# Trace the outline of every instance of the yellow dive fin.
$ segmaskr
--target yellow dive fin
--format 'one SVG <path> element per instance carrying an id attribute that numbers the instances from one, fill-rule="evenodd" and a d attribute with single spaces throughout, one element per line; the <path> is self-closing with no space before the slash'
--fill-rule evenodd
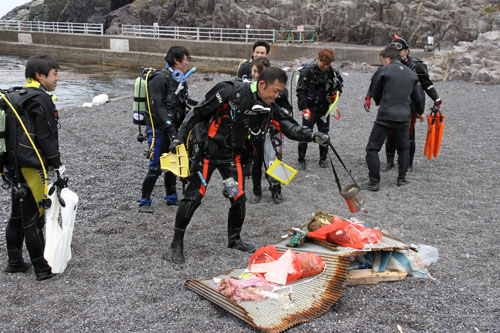
<path id="1" fill-rule="evenodd" d="M 187 152 L 184 144 L 176 146 L 176 154 L 171 153 L 171 152 L 164 154 L 160 157 L 160 165 L 161 169 L 165 171 L 169 171 L 180 177 L 187 177 L 190 175 L 189 168 L 189 160 Z"/>

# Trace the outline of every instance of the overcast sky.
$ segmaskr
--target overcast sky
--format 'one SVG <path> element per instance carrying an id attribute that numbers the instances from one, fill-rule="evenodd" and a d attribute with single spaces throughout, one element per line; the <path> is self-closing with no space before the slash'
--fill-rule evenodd
<path id="1" fill-rule="evenodd" d="M 23 0 L 1 0 L 0 11 L 0 18 L 4 16 L 6 14 L 11 10 L 20 5 L 31 1 Z"/>

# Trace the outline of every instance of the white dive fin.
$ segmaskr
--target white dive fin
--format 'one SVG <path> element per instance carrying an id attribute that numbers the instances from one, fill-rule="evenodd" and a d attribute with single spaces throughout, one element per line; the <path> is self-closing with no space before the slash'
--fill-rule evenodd
<path id="1" fill-rule="evenodd" d="M 62 273 L 65 269 L 69 260 L 71 259 L 71 244 L 74 227 L 76 213 L 78 200 L 78 195 L 67 188 L 63 188 L 60 194 L 65 203 L 65 207 L 61 207 L 57 198 L 54 193 L 53 206 L 56 201 L 59 208 L 57 211 L 57 218 L 53 218 L 53 213 L 51 216 L 47 215 L 46 238 L 49 239 L 49 231 L 54 234 L 50 237 L 53 239 L 53 243 L 49 246 L 46 245 L 44 256 L 47 261 L 52 268 L 52 273 Z M 59 210 L 61 213 L 62 226 L 60 226 L 58 222 Z M 53 224 L 49 227 L 49 223 Z"/>

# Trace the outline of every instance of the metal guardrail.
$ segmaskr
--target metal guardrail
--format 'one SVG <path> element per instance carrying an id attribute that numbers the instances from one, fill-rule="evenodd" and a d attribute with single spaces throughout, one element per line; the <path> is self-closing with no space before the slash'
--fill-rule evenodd
<path id="1" fill-rule="evenodd" d="M 11 30 L 35 32 L 51 32 L 58 33 L 81 34 L 94 34 L 103 35 L 103 24 L 87 23 L 59 22 L 30 21 L 1 20 L 0 20 L 0 29 L 7 30 Z"/>
<path id="2" fill-rule="evenodd" d="M 126 36 L 164 38 L 181 39 L 202 40 L 237 41 L 242 41 L 246 42 L 258 40 L 265 40 L 274 43 L 279 43 L 284 42 L 297 44 L 318 41 L 318 36 L 315 30 L 291 30 L 257 29 L 220 28 L 167 26 L 147 25 L 122 25 L 122 35 Z M 77 34 L 93 34 L 104 35 L 103 24 L 89 23 L 59 22 L 30 21 L 0 20 L 0 30 L 12 30 L 34 32 L 47 32 Z"/>
<path id="3" fill-rule="evenodd" d="M 258 40 L 265 40 L 271 42 L 294 42 L 296 43 L 317 41 L 317 35 L 315 31 L 309 30 L 305 31 L 287 30 L 263 29 L 215 28 L 195 27 L 162 26 L 150 25 L 122 25 L 122 35 L 127 36 L 142 37 L 165 38 L 179 39 L 202 40 L 237 41 L 242 41 L 246 42 Z M 310 40 L 304 38 L 310 35 Z"/>
<path id="4" fill-rule="evenodd" d="M 285 42 L 286 44 L 291 43 L 301 44 L 302 43 L 308 43 L 318 42 L 319 38 L 317 32 L 313 30 L 275 30 L 275 42 Z"/>

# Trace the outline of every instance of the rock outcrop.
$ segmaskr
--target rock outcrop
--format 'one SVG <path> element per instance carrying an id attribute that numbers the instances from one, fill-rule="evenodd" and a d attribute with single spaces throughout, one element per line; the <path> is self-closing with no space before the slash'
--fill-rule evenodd
<path id="1" fill-rule="evenodd" d="M 500 5 L 498 0 L 436 0 L 432 1 L 418 0 L 362 0 L 340 1 L 312 0 L 258 0 L 252 1 L 234 0 L 34 0 L 11 11 L 3 19 L 39 21 L 59 21 L 103 23 L 106 34 L 121 34 L 121 25 L 128 24 L 184 26 L 243 28 L 248 25 L 256 29 L 273 29 L 292 30 L 302 24 L 307 29 L 317 31 L 321 41 L 327 41 L 371 45 L 387 45 L 393 33 L 397 33 L 407 38 L 412 48 L 423 47 L 427 36 L 434 36 L 437 49 L 455 46 L 453 50 L 439 55 L 427 62 L 433 80 L 460 80 L 496 84 L 500 83 Z"/>
<path id="2" fill-rule="evenodd" d="M 479 35 L 478 39 L 472 42 L 461 42 L 450 51 L 427 60 L 427 64 L 431 75 L 431 79 L 438 81 L 459 80 L 489 84 L 500 84 L 500 31 L 493 31 L 485 33 Z"/>
<path id="3" fill-rule="evenodd" d="M 432 1 L 418 0 L 353 0 L 349 1 L 301 0 L 258 0 L 252 1 L 234 0 L 63 0 L 34 0 L 17 11 L 18 14 L 10 13 L 3 18 L 26 20 L 84 22 L 103 23 L 107 34 L 119 33 L 121 24 L 151 24 L 186 26 L 244 28 L 247 24 L 256 29 L 279 29 L 290 30 L 302 25 L 319 33 L 320 40 L 371 45 L 386 45 L 393 33 L 398 33 L 408 38 L 412 47 L 423 47 L 427 36 L 432 35 L 440 47 L 450 47 L 461 41 L 473 41 L 482 33 L 500 29 L 500 5 L 497 0 L 436 0 Z M 25 12 L 29 7 L 29 15 Z"/>

